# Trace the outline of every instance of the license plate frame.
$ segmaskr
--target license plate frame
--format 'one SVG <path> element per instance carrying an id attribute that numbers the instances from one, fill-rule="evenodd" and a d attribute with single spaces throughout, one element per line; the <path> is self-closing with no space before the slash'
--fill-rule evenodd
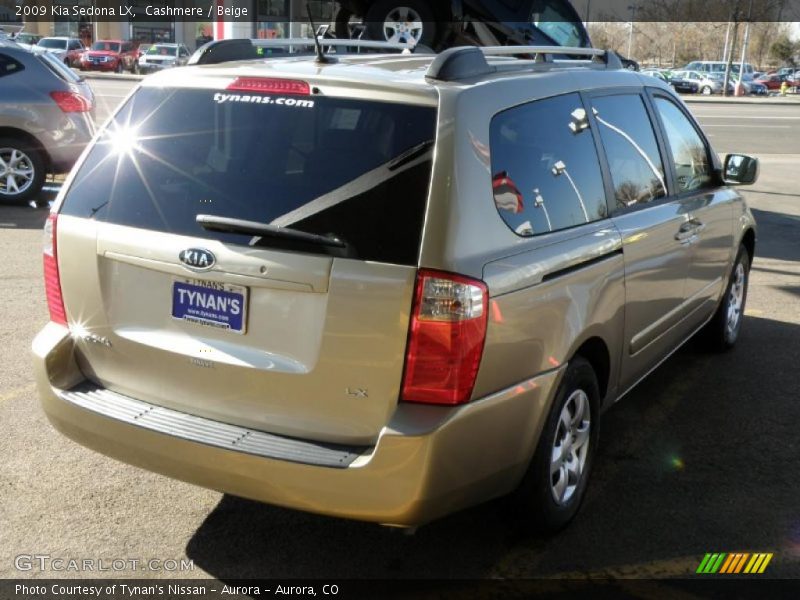
<path id="1" fill-rule="evenodd" d="M 246 334 L 249 297 L 249 289 L 245 286 L 192 278 L 177 277 L 172 279 L 171 290 L 171 315 L 174 320 L 195 324 L 241 335 Z M 239 300 L 238 306 L 234 301 Z"/>

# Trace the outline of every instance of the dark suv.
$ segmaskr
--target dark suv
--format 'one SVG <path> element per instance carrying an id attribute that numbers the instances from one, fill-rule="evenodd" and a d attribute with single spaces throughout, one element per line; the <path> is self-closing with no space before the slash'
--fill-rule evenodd
<path id="1" fill-rule="evenodd" d="M 576 47 L 590 47 L 589 36 L 579 16 L 568 0 L 442 0 L 434 3 L 423 0 L 341 0 L 336 17 L 336 36 L 342 38 L 352 37 L 349 22 L 353 18 L 362 18 L 366 26 L 366 36 L 375 40 L 408 43 L 412 41 L 436 48 L 462 44 L 493 45 L 528 44 L 558 45 Z"/>

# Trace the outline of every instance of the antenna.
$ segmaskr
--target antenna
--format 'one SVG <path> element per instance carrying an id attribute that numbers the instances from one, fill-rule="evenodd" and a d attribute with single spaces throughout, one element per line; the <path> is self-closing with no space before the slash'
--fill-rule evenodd
<path id="1" fill-rule="evenodd" d="M 312 28 L 312 36 L 313 34 L 316 50 L 316 63 L 329 64 L 336 62 L 335 59 L 326 56 L 317 36 L 317 29 L 313 19 L 310 5 L 307 1 L 306 6 L 308 18 Z"/>

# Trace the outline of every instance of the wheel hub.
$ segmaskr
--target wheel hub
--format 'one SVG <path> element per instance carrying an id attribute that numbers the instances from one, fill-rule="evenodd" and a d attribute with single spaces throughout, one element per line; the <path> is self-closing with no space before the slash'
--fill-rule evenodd
<path id="1" fill-rule="evenodd" d="M 32 185 L 34 177 L 34 171 L 31 160 L 25 153 L 15 148 L 0 148 L 0 192 L 9 195 L 16 195 L 25 191 Z"/>
<path id="2" fill-rule="evenodd" d="M 591 424 L 591 412 L 588 394 L 579 388 L 571 394 L 565 403 L 559 417 L 551 455 L 550 482 L 552 495 L 557 505 L 563 505 L 570 501 L 583 478 L 590 440 Z"/>

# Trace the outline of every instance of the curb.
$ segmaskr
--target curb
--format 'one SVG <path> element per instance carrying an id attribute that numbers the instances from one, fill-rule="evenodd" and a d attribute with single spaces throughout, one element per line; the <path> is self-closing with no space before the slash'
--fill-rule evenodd
<path id="1" fill-rule="evenodd" d="M 107 73 L 91 71 L 82 71 L 73 67 L 72 69 L 75 73 L 85 79 L 98 79 L 124 81 L 140 81 L 146 76 L 142 75 L 138 75 L 127 73 L 120 74 L 112 73 Z"/>
<path id="2" fill-rule="evenodd" d="M 800 95 L 795 95 L 783 97 L 778 96 L 760 97 L 732 97 L 728 98 L 720 97 L 694 97 L 683 95 L 681 97 L 685 103 L 705 104 L 738 104 L 745 105 L 749 104 L 756 105 L 778 105 L 783 106 L 800 104 Z"/>

